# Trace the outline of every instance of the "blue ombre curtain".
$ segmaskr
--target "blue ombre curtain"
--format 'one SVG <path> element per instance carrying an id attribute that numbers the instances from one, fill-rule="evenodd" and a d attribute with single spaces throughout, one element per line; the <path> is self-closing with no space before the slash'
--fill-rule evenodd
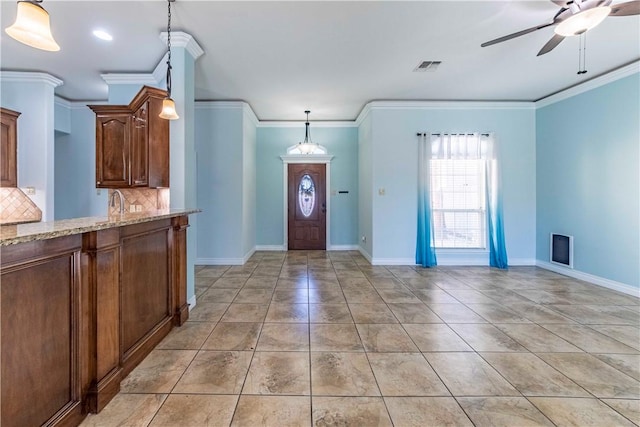
<path id="1" fill-rule="evenodd" d="M 508 261 L 505 243 L 503 221 L 502 190 L 497 158 L 497 150 L 493 134 L 485 134 L 481 136 L 481 142 L 486 143 L 486 181 L 487 210 L 489 239 L 490 261 L 490 266 L 502 269 L 508 269 Z"/>
<path id="2" fill-rule="evenodd" d="M 436 261 L 430 191 L 431 178 L 430 173 L 430 159 L 482 159 L 486 160 L 485 181 L 486 189 L 490 266 L 504 269 L 508 268 L 508 262 L 504 234 L 500 177 L 498 165 L 495 139 L 493 133 L 485 134 L 474 133 L 470 134 L 421 134 L 419 147 L 418 220 L 418 233 L 416 255 L 416 263 L 426 267 L 436 266 Z"/>
<path id="3" fill-rule="evenodd" d="M 429 133 L 418 134 L 419 140 L 418 171 L 418 207 L 417 230 L 416 259 L 416 264 L 426 267 L 433 267 L 437 265 L 436 255 L 434 245 L 433 219 L 431 214 L 430 177 L 430 161 L 432 154 L 430 135 Z"/>

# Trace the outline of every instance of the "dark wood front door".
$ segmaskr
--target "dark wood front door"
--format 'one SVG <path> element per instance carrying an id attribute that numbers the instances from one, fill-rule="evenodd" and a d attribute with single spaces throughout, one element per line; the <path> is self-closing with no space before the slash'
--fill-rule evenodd
<path id="1" fill-rule="evenodd" d="M 288 164 L 288 250 L 326 250 L 326 164 Z"/>

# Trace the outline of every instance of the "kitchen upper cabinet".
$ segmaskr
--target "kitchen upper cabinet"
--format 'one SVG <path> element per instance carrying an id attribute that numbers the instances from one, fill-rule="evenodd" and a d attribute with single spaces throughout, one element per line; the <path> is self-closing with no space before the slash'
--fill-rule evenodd
<path id="1" fill-rule="evenodd" d="M 17 187 L 17 119 L 21 113 L 0 107 L 0 132 L 1 136 L 0 159 L 0 187 Z"/>
<path id="2" fill-rule="evenodd" d="M 169 121 L 159 117 L 162 106 L 162 101 L 166 96 L 166 92 L 160 89 L 144 86 L 129 105 L 92 105 L 88 106 L 96 113 L 96 187 L 107 188 L 145 187 L 157 188 L 169 186 Z"/>

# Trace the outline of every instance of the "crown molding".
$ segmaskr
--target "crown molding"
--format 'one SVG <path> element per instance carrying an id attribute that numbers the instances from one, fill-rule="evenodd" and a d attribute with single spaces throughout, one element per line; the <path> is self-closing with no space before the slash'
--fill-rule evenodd
<path id="1" fill-rule="evenodd" d="M 491 110 L 499 110 L 504 109 L 513 110 L 515 109 L 532 110 L 536 108 L 534 102 L 520 101 L 421 101 L 408 100 L 404 101 L 371 101 L 366 104 L 358 115 L 355 121 L 355 126 L 360 126 L 370 112 L 377 109 L 391 110 Z"/>
<path id="2" fill-rule="evenodd" d="M 56 95 L 54 95 L 54 104 L 62 107 L 67 109 L 71 109 L 72 105 L 72 102 L 60 97 Z"/>
<path id="3" fill-rule="evenodd" d="M 132 84 L 153 85 L 157 85 L 158 81 L 152 73 L 107 73 L 100 75 L 103 80 L 109 85 L 114 84 Z"/>
<path id="4" fill-rule="evenodd" d="M 243 115 L 244 115 L 257 127 L 260 122 L 250 105 L 244 101 L 195 101 L 194 108 L 198 110 L 215 109 L 223 109 L 232 110 L 237 109 L 242 110 Z"/>
<path id="5" fill-rule="evenodd" d="M 54 104 L 69 109 L 73 110 L 84 109 L 89 109 L 88 105 L 109 105 L 108 101 L 102 100 L 97 100 L 93 101 L 89 100 L 85 101 L 70 101 L 61 97 L 56 95 L 54 98 Z"/>
<path id="6" fill-rule="evenodd" d="M 357 126 L 355 121 L 310 121 L 310 124 L 315 128 L 353 128 Z M 279 128 L 297 128 L 304 127 L 306 121 L 261 121 L 258 126 L 264 128 L 270 128 L 274 127 Z"/>
<path id="7" fill-rule="evenodd" d="M 520 101 L 372 101 L 367 104 L 371 109 L 423 109 L 428 110 L 457 109 L 511 109 L 535 109 L 534 102 Z"/>
<path id="8" fill-rule="evenodd" d="M 204 51 L 201 47 L 191 35 L 187 33 L 179 31 L 171 31 L 171 42 L 172 46 L 179 47 L 184 47 L 190 54 L 196 61 L 200 56 L 204 54 Z M 166 46 L 167 43 L 168 35 L 167 32 L 160 32 L 160 38 Z"/>
<path id="9" fill-rule="evenodd" d="M 252 124 L 257 127 L 259 126 L 260 122 L 255 113 L 249 104 L 245 102 L 243 102 L 243 107 L 242 105 L 243 110 L 243 114 L 247 117 Z"/>
<path id="10" fill-rule="evenodd" d="M 243 109 L 245 104 L 248 105 L 245 101 L 195 101 L 195 109 Z"/>
<path id="11" fill-rule="evenodd" d="M 153 77 L 156 81 L 157 83 L 162 82 L 166 79 L 166 76 L 167 68 L 166 64 L 168 60 L 168 53 L 165 53 L 154 69 L 152 73 Z"/>
<path id="12" fill-rule="evenodd" d="M 359 127 L 370 113 L 371 111 L 371 107 L 370 103 L 366 103 L 368 104 L 365 104 L 361 111 L 358 115 L 355 121 L 355 125 Z"/>
<path id="13" fill-rule="evenodd" d="M 555 103 L 613 82 L 640 72 L 640 61 L 635 62 L 602 75 L 592 78 L 592 79 L 540 99 L 535 102 L 535 108 L 542 108 Z"/>
<path id="14" fill-rule="evenodd" d="M 49 74 L 40 72 L 31 72 L 9 71 L 0 71 L 0 81 L 5 82 L 35 83 L 46 83 L 50 85 L 54 88 L 63 84 L 63 80 L 57 78 Z"/>

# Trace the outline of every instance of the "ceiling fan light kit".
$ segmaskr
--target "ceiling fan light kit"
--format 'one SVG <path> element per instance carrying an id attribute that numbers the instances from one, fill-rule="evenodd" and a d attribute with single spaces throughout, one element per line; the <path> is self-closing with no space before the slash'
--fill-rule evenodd
<path id="1" fill-rule="evenodd" d="M 611 0 L 550 0 L 555 4 L 559 5 L 560 9 L 551 20 L 545 23 L 523 30 L 482 43 L 480 47 L 486 47 L 519 37 L 545 28 L 555 26 L 552 38 L 542 47 L 537 56 L 545 55 L 559 45 L 565 38 L 584 34 L 598 25 L 609 16 L 623 16 L 640 15 L 640 0 L 633 0 L 613 5 Z"/>
<path id="2" fill-rule="evenodd" d="M 556 34 L 567 37 L 579 35 L 599 25 L 611 12 L 611 6 L 602 6 L 582 11 L 577 13 L 558 24 L 554 31 Z"/>
<path id="3" fill-rule="evenodd" d="M 50 27 L 50 21 L 48 12 L 39 4 L 42 0 L 22 0 L 17 2 L 17 8 L 16 19 L 13 25 L 4 30 L 9 36 L 26 45 L 39 49 L 47 51 L 59 51 L 60 47 L 53 38 Z"/>

